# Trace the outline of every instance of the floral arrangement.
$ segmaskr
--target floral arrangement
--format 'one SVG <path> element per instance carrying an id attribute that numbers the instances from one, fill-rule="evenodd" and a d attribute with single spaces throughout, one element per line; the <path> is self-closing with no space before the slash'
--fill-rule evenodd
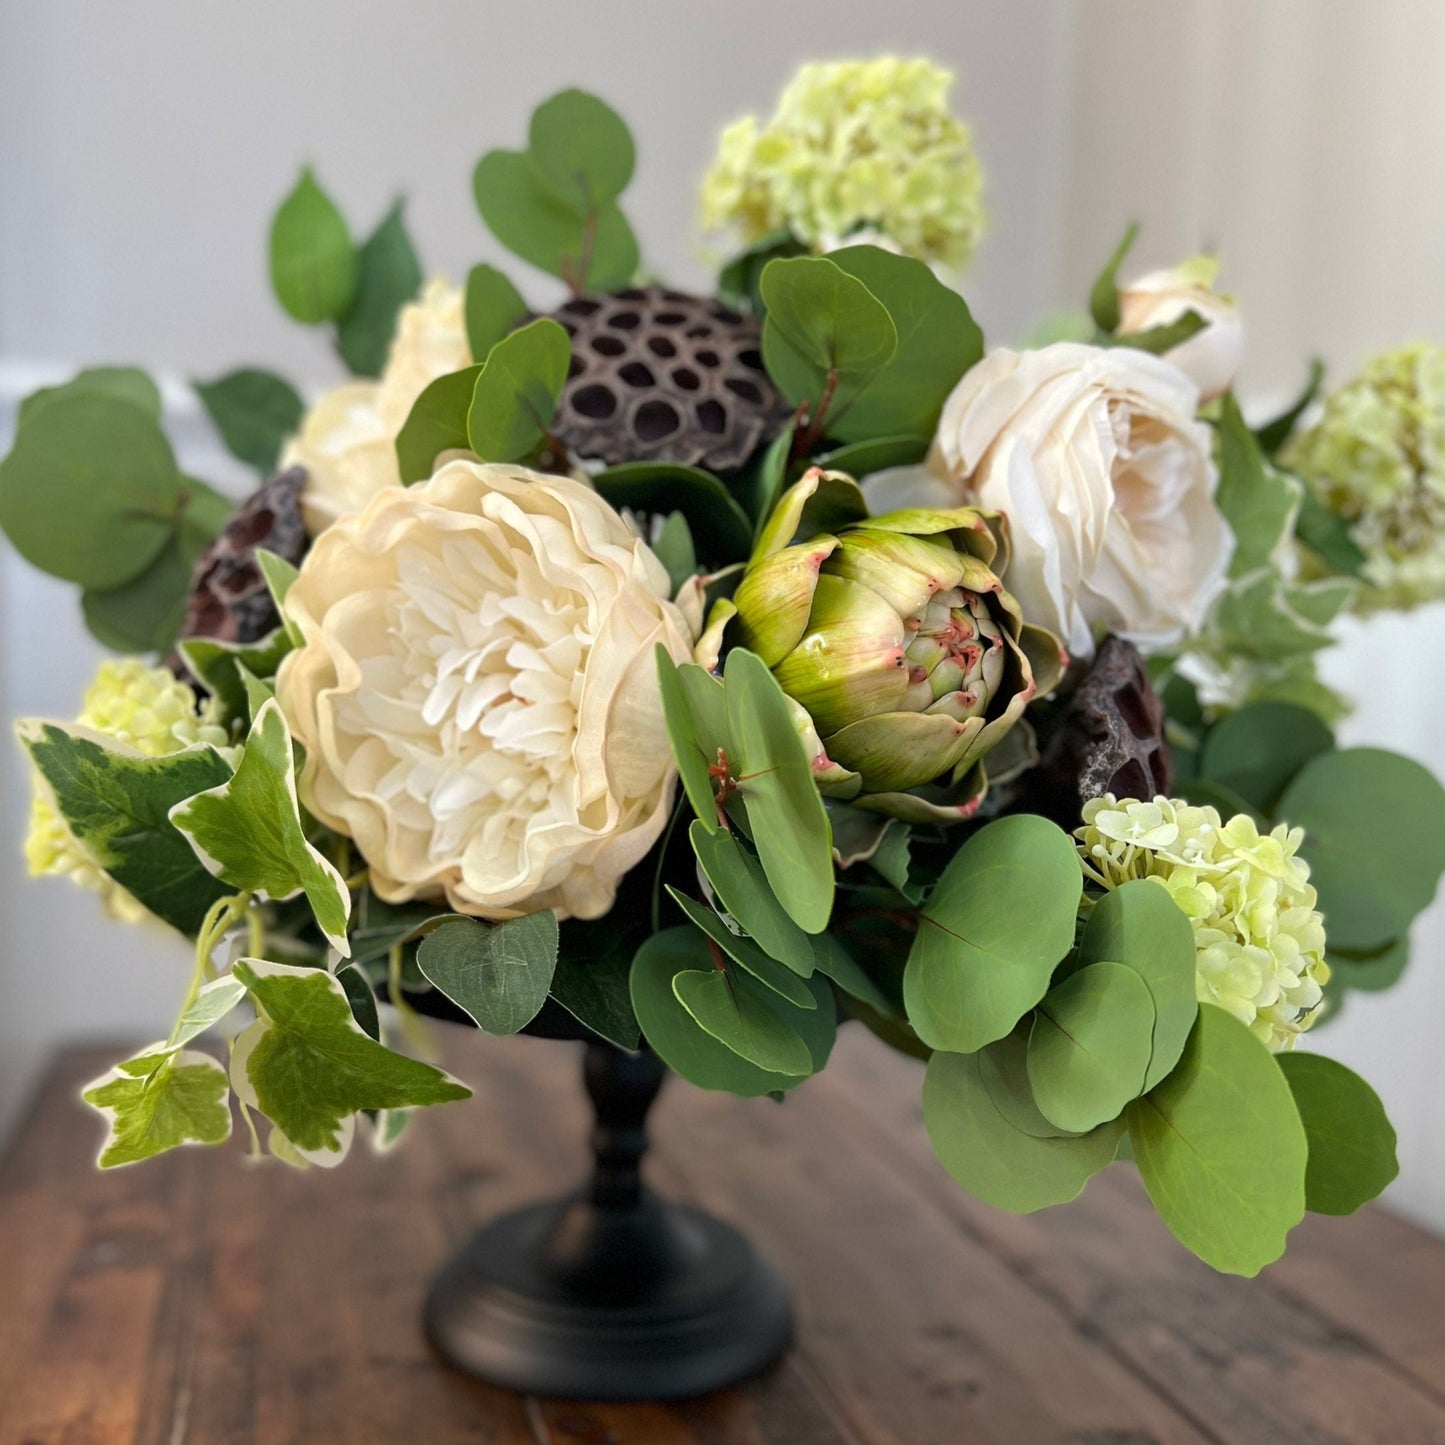
<path id="1" fill-rule="evenodd" d="M 628 128 L 601 100 L 570 89 L 537 108 L 523 148 L 483 155 L 473 178 L 479 212 L 501 245 L 566 287 L 545 313 L 488 263 L 457 287 L 423 277 L 398 204 L 362 243 L 309 170 L 275 213 L 269 270 L 283 308 L 326 333 L 355 378 L 306 406 L 286 380 L 250 367 L 196 387 L 225 444 L 263 479 L 239 505 L 177 468 L 152 381 L 131 367 L 92 369 L 26 400 L 0 478 L 0 526 L 30 563 L 79 586 L 86 623 L 111 649 L 75 721 L 20 724 L 36 782 L 29 865 L 99 890 L 118 917 L 159 922 L 195 940 L 195 970 L 173 1028 L 85 1091 L 109 1123 L 102 1166 L 228 1138 L 239 1114 L 256 1148 L 295 1165 L 339 1163 L 359 1129 L 386 1147 L 419 1109 L 469 1092 L 428 1060 L 418 1012 L 444 1012 L 505 1035 L 557 1009 L 620 1049 L 649 1048 L 696 1086 L 781 1100 L 823 1067 L 842 1021 L 924 1060 L 923 1118 L 943 1166 L 979 1198 L 1020 1212 L 1068 1201 L 1115 1158 L 1132 1158 L 1168 1228 L 1215 1268 L 1251 1275 L 1276 1257 L 1305 1210 L 1348 1213 L 1395 1176 L 1394 1135 L 1369 1085 L 1299 1041 L 1346 993 L 1394 981 L 1445 863 L 1445 791 L 1410 760 L 1333 741 L 1343 704 L 1314 673 L 1340 613 L 1445 598 L 1445 351 L 1421 345 L 1378 358 L 1319 406 L 1320 374 L 1284 416 L 1251 427 L 1233 396 L 1242 324 L 1207 258 L 1121 284 L 1131 234 L 1103 270 L 1071 340 L 987 349 L 955 278 L 982 230 L 980 168 L 941 71 L 922 60 L 805 66 L 769 121 L 730 126 L 702 192 L 706 228 L 735 249 L 712 296 L 675 291 L 647 273 L 621 203 L 635 164 Z"/>

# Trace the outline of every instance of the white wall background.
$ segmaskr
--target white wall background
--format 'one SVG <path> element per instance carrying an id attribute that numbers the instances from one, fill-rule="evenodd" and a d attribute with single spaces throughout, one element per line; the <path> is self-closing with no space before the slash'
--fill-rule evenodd
<path id="1" fill-rule="evenodd" d="M 682 284 L 706 279 L 693 228 L 693 188 L 724 121 L 765 107 L 799 59 L 895 50 L 929 53 L 953 67 L 988 170 L 992 230 L 964 288 L 992 339 L 1007 342 L 1062 304 L 1076 304 L 1128 218 L 1144 221 L 1141 267 L 1215 245 L 1252 328 L 1245 390 L 1263 398 L 1290 391 L 1316 351 L 1342 376 L 1369 349 L 1445 329 L 1445 9 L 1430 0 L 1365 6 L 1353 0 L 1011 0 L 833 0 L 824 8 L 760 0 L 565 0 L 432 0 L 404 6 L 375 0 L 256 0 L 225 8 L 173 0 L 5 0 L 0 9 L 0 383 L 85 362 L 133 361 L 176 378 L 210 377 L 245 361 L 270 365 L 313 387 L 338 375 L 319 338 L 285 321 L 270 300 L 263 266 L 266 220 L 302 161 L 311 161 L 360 231 L 401 191 L 427 268 L 459 278 L 480 258 L 503 264 L 541 302 L 550 290 L 490 242 L 471 206 L 469 170 L 485 147 L 520 143 L 532 104 L 568 82 L 602 92 L 630 118 L 641 160 L 626 204 L 652 264 Z M 0 743 L 0 1131 L 16 1111 L 34 1068 L 62 1037 L 156 1034 L 185 986 L 183 947 L 163 935 L 108 925 L 94 899 L 59 880 L 26 881 L 19 845 L 27 791 L 14 749 Z M 1376 1081 L 1399 1127 L 1405 1168 L 1394 1201 L 1445 1229 L 1445 1117 L 1433 1061 L 1445 1020 L 1445 914 L 1438 908 L 1418 929 L 1415 964 L 1397 991 L 1353 1000 L 1345 1016 L 1314 1040 Z M 1353 629 L 1331 672 L 1361 703 L 1347 736 L 1397 747 L 1438 768 L 1444 611 Z M 82 632 L 73 595 L 0 553 L 0 715 L 72 715 L 99 653 Z M 182 412 L 175 426 L 189 466 L 224 481 L 200 419 Z"/>

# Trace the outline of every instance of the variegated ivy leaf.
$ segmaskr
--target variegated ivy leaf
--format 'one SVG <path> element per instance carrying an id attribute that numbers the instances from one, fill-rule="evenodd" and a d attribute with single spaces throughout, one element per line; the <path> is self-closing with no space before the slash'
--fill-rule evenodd
<path id="1" fill-rule="evenodd" d="M 1229 575 L 1240 579 L 1263 568 L 1274 573 L 1277 557 L 1293 535 L 1302 496 L 1301 483 L 1269 464 L 1256 438 L 1249 430 L 1232 395 L 1222 398 L 1218 432 L 1219 487 L 1215 498 L 1237 539 Z"/>
<path id="2" fill-rule="evenodd" d="M 1326 625 L 1297 610 L 1292 604 L 1302 592 L 1307 606 L 1316 601 L 1307 588 L 1290 588 L 1273 572 L 1261 572 L 1233 583 L 1218 601 L 1210 630 L 1224 650 L 1232 655 L 1270 662 L 1317 651 L 1334 641 Z"/>
<path id="3" fill-rule="evenodd" d="M 110 1128 L 98 1160 L 102 1169 L 135 1163 L 184 1144 L 219 1144 L 229 1137 L 232 1126 L 227 1075 L 220 1063 L 206 1054 L 159 1043 L 113 1068 L 83 1091 L 82 1098 L 107 1117 Z"/>
<path id="4" fill-rule="evenodd" d="M 91 859 L 157 917 L 186 934 L 196 935 L 209 908 L 227 891 L 200 864 L 186 839 L 171 825 L 170 814 L 184 799 L 226 783 L 232 770 L 213 748 L 198 747 L 159 757 L 144 756 L 99 735 L 46 722 L 26 721 L 16 731 L 49 789 L 58 812 Z"/>
<path id="5" fill-rule="evenodd" d="M 247 991 L 244 984 L 230 974 L 215 979 L 201 988 L 192 1002 L 178 1018 L 166 1043 L 165 1048 L 173 1052 L 208 1030 L 231 1012 L 246 996 Z"/>
<path id="6" fill-rule="evenodd" d="M 171 820 L 189 839 L 207 869 L 233 888 L 252 891 L 279 902 L 304 891 L 320 929 L 344 957 L 351 951 L 346 934 L 351 895 L 339 871 L 307 841 L 300 816 L 291 739 L 277 702 L 270 698 L 258 710 L 235 773 L 226 783 L 186 800 L 171 810 Z"/>
<path id="7" fill-rule="evenodd" d="M 333 1163 L 349 1144 L 357 1112 L 426 1106 L 467 1098 L 471 1090 L 443 1071 L 390 1050 L 371 1038 L 355 1020 L 343 986 L 327 971 L 247 958 L 237 962 L 232 972 L 247 987 L 259 1019 L 239 1037 L 231 1059 L 231 1080 L 241 1100 L 266 1115 L 295 1150 L 312 1162 Z"/>

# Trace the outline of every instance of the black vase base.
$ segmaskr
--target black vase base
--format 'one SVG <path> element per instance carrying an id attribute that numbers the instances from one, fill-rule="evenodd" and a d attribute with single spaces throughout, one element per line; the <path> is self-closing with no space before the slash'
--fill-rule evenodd
<path id="1" fill-rule="evenodd" d="M 646 1195 L 629 1208 L 600 1208 L 583 1197 L 521 1209 L 497 1220 L 474 1237 L 437 1277 L 425 1306 L 425 1326 L 430 1342 L 446 1362 L 475 1378 L 516 1392 L 551 1397 L 621 1402 L 678 1400 L 708 1394 L 749 1379 L 777 1361 L 791 1342 L 793 1326 L 787 1290 L 776 1273 L 737 1230 L 701 1211 Z"/>

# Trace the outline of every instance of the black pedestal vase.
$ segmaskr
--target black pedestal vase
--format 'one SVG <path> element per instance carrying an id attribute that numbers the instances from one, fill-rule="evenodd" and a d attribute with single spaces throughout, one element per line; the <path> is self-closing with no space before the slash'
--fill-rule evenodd
<path id="1" fill-rule="evenodd" d="M 640 1163 L 648 1146 L 645 1118 L 663 1083 L 666 1066 L 650 1051 L 630 1055 L 594 1039 L 585 1045 L 584 1080 L 596 1117 L 592 1141 L 594 1172 L 588 1185 L 569 1197 L 508 1213 L 479 1232 L 436 1278 L 425 1306 L 425 1330 L 442 1359 L 471 1375 L 514 1391 L 548 1396 L 623 1401 L 662 1401 L 710 1393 L 756 1375 L 783 1354 L 792 1336 L 791 1311 L 784 1283 L 738 1231 L 702 1211 L 662 1200 L 642 1183 Z"/>

